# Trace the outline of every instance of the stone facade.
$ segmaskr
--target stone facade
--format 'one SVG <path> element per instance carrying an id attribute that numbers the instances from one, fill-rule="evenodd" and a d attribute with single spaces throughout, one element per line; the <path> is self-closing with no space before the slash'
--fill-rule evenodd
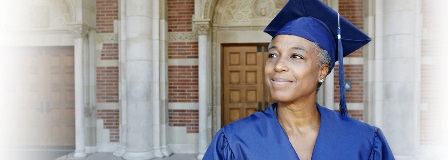
<path id="1" fill-rule="evenodd" d="M 215 132 L 221 127 L 222 111 L 222 70 L 222 45 L 267 44 L 271 37 L 261 32 L 264 28 L 288 0 L 166 0 L 150 1 L 142 0 L 99 0 L 93 1 L 71 0 L 46 0 L 14 5 L 25 5 L 26 14 L 13 13 L 22 16 L 0 27 L 13 28 L 14 34 L 6 44 L 22 47 L 39 46 L 74 46 L 75 80 L 75 110 L 72 117 L 76 124 L 75 156 L 82 157 L 87 153 L 102 152 L 111 152 L 126 159 L 163 157 L 175 153 L 196 153 L 200 159 Z M 346 92 L 349 112 L 352 117 L 382 128 L 398 159 L 423 159 L 432 154 L 416 155 L 417 150 L 426 151 L 447 143 L 444 134 L 447 130 L 443 124 L 446 111 L 441 105 L 443 81 L 437 75 L 442 72 L 435 63 L 442 64 L 444 45 L 443 36 L 446 29 L 437 27 L 448 23 L 434 18 L 441 14 L 443 9 L 434 10 L 435 4 L 445 2 L 421 1 L 401 1 L 325 0 L 331 6 L 373 38 L 372 42 L 344 59 L 346 81 L 351 83 L 352 89 Z M 333 74 L 319 94 L 319 102 L 332 109 L 337 107 L 339 100 L 338 71 L 336 66 Z M 34 19 L 29 22 L 22 19 Z"/>
<path id="2" fill-rule="evenodd" d="M 119 70 L 118 61 L 119 57 L 118 38 L 118 27 L 115 22 L 119 19 L 119 13 L 118 0 L 96 0 L 96 14 L 95 18 L 97 23 L 96 33 L 96 53 L 97 57 L 96 59 L 97 63 L 104 64 L 96 67 L 96 97 L 98 105 L 97 110 L 97 123 L 100 123 L 97 134 L 97 136 L 105 138 L 100 138 L 105 145 L 119 142 L 120 137 L 119 128 L 120 111 L 118 107 L 119 97 Z M 109 146 L 97 149 L 103 151 L 112 151 Z M 109 107 L 114 106 L 116 107 Z"/>
<path id="3" fill-rule="evenodd" d="M 445 45 L 447 41 L 444 37 L 448 32 L 440 26 L 446 26 L 448 22 L 445 18 L 441 18 L 447 15 L 445 9 L 441 9 L 448 5 L 446 2 L 440 3 L 433 3 L 436 1 L 422 1 L 421 5 L 422 19 L 422 24 L 421 59 L 421 84 L 420 88 L 421 92 L 420 124 L 420 144 L 426 147 L 431 146 L 444 146 L 447 142 L 447 137 L 446 135 L 448 128 L 444 123 L 446 120 L 444 115 L 448 114 L 447 111 L 444 100 L 444 93 L 447 88 L 447 84 L 442 80 L 447 78 L 446 74 L 446 70 L 442 67 L 446 58 L 446 54 L 443 53 L 447 50 Z M 427 150 L 438 150 L 433 148 Z"/>

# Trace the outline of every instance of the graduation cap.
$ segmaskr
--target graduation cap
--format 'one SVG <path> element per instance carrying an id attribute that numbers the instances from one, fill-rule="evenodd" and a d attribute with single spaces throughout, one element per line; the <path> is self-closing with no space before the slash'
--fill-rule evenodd
<path id="1" fill-rule="evenodd" d="M 353 52 L 368 43 L 371 39 L 355 26 L 337 12 L 335 11 L 320 0 L 290 0 L 264 30 L 267 33 L 274 38 L 278 35 L 293 35 L 301 37 L 311 41 L 319 45 L 323 49 L 327 51 L 331 61 L 329 70 L 332 70 L 336 61 L 339 61 L 339 75 L 340 97 L 340 113 L 345 116 L 348 114 L 346 105 L 344 72 L 343 63 L 343 57 Z"/>

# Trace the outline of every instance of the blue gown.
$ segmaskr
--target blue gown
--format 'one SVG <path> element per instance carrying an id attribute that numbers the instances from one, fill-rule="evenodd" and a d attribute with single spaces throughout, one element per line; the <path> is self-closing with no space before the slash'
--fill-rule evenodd
<path id="1" fill-rule="evenodd" d="M 299 158 L 291 144 L 285 132 L 279 123 L 275 112 L 277 105 L 273 103 L 266 111 L 254 113 L 248 117 L 230 124 L 218 131 L 205 154 L 202 160 L 298 160 Z M 312 155 L 312 160 L 387 160 L 394 159 L 392 152 L 383 134 L 380 129 L 349 117 L 345 117 L 336 112 L 323 107 L 316 103 L 321 116 L 321 120 L 320 129 L 317 137 Z"/>

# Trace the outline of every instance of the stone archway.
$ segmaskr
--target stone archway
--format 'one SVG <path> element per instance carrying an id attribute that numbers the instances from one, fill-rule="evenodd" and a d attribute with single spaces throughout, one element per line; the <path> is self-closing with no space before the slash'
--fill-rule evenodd
<path id="1" fill-rule="evenodd" d="M 252 44 L 269 43 L 271 37 L 263 32 L 264 28 L 280 10 L 287 1 L 257 0 L 250 0 L 246 1 L 240 0 L 233 0 L 229 1 L 225 1 L 217 1 L 214 10 L 213 14 L 210 15 L 214 17 L 211 20 L 213 25 L 211 41 L 212 71 L 211 75 L 212 81 L 212 108 L 211 133 L 214 134 L 221 128 L 222 100 L 221 72 L 222 72 L 221 66 L 222 60 L 221 58 L 222 44 Z"/>
<path id="2" fill-rule="evenodd" d="M 219 0 L 195 0 L 195 19 L 211 19 L 213 16 L 216 5 Z"/>
<path id="3" fill-rule="evenodd" d="M 56 70 L 62 70 L 66 68 L 76 69 L 65 72 L 62 77 L 55 77 L 51 75 L 53 85 L 50 92 L 59 87 L 59 83 L 66 84 L 67 88 L 74 87 L 77 89 L 68 89 L 74 93 L 53 94 L 53 92 L 50 100 L 42 99 L 37 100 L 35 110 L 45 117 L 49 114 L 55 112 L 56 121 L 65 121 L 70 124 L 72 128 L 63 130 L 64 134 L 69 134 L 71 137 L 76 136 L 76 146 L 81 142 L 85 141 L 84 134 L 93 134 L 89 132 L 84 132 L 84 127 L 83 123 L 75 122 L 75 119 L 84 119 L 84 103 L 83 99 L 73 100 L 73 97 L 83 97 L 89 90 L 82 90 L 94 82 L 94 77 L 89 77 L 92 66 L 88 63 L 95 59 L 88 53 L 94 51 L 94 31 L 83 22 L 81 18 L 74 16 L 83 16 L 84 12 L 89 11 L 93 13 L 95 1 L 87 2 L 83 5 L 81 0 L 23 0 L 12 2 L 6 2 L 8 9 L 3 10 L 2 14 L 8 17 L 5 22 L 2 29 L 6 33 L 5 44 L 2 40 L 2 45 L 8 46 L 29 50 L 34 53 L 37 49 L 39 57 L 45 57 L 29 60 L 34 62 L 39 61 L 44 67 Z M 85 146 L 82 142 L 82 149 L 78 149 L 81 156 L 85 155 Z M 62 99 L 67 98 L 69 102 L 65 101 L 61 104 L 55 102 L 57 98 Z M 43 72 L 43 77 L 54 73 Z M 80 20 L 77 25 L 72 25 L 75 20 Z M 25 56 L 29 58 L 31 56 L 27 51 Z M 61 141 L 66 138 L 63 136 L 59 136 Z M 59 141 L 55 143 L 51 140 L 52 144 L 59 145 Z M 87 8 L 85 10 L 75 9 L 83 7 Z M 72 106 L 61 109 L 60 106 Z M 67 94 L 71 98 L 62 97 Z M 71 142 L 63 144 L 75 145 Z M 47 87 L 40 90 L 48 90 Z M 83 83 L 83 79 L 88 82 Z M 79 138 L 77 133 L 81 133 Z M 69 67 L 62 66 L 67 64 Z M 74 12 L 83 12 L 77 14 Z M 47 142 L 43 144 L 48 146 Z M 58 126 L 52 125 L 53 128 Z M 72 110 L 70 112 L 65 110 Z"/>
<path id="4" fill-rule="evenodd" d="M 91 115 L 92 107 L 95 102 L 95 90 L 90 88 L 95 85 L 96 77 L 91 75 L 95 75 L 95 54 L 90 54 L 95 51 L 95 30 L 93 29 L 95 24 L 95 1 L 69 0 L 41 0 L 37 1 L 29 0 L 24 0 L 17 3 L 22 8 L 18 10 L 20 12 L 19 17 L 14 19 L 21 19 L 15 24 L 20 26 L 13 34 L 15 35 L 11 42 L 15 46 L 39 46 L 44 47 L 67 46 L 73 46 L 72 51 L 74 54 L 74 86 L 75 122 L 75 132 L 81 134 L 75 134 L 76 140 L 76 156 L 85 156 L 86 149 L 85 140 L 86 135 L 91 136 L 93 140 L 95 135 L 94 130 L 84 132 L 85 128 L 84 121 L 85 117 L 89 120 L 90 117 L 84 115 L 86 110 L 86 115 Z M 90 147 L 96 143 L 86 142 Z"/>
<path id="5" fill-rule="evenodd" d="M 273 17 L 275 13 L 271 14 L 267 14 L 266 10 L 269 4 L 275 4 L 273 0 L 252 0 L 248 1 L 238 0 L 223 1 L 213 0 L 195 0 L 195 11 L 194 20 L 197 34 L 198 32 L 199 63 L 199 79 L 199 83 L 204 85 L 199 87 L 199 153 L 198 158 L 201 158 L 205 152 L 207 144 L 209 144 L 210 138 L 221 126 L 221 99 L 220 95 L 221 91 L 221 70 L 220 45 L 224 43 L 268 43 L 270 39 L 268 35 L 263 33 L 262 30 Z M 240 11 L 231 17 L 222 18 L 224 12 L 229 12 Z M 239 3 L 247 4 L 247 8 L 239 8 Z M 227 23 L 220 19 L 231 19 L 235 21 Z M 248 17 L 253 18 L 254 21 L 247 22 Z M 260 38 L 249 38 L 253 36 L 262 37 Z M 229 4 L 233 5 L 230 7 L 224 7 Z M 211 68 L 211 70 L 201 69 L 202 68 Z M 209 61 L 211 58 L 211 64 Z"/>

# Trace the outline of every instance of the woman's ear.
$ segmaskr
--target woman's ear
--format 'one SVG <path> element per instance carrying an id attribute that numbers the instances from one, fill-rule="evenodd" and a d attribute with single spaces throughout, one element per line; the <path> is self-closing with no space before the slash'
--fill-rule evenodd
<path id="1" fill-rule="evenodd" d="M 329 69 L 329 65 L 325 64 L 323 65 L 322 65 L 320 69 L 319 80 L 325 79 L 328 73 Z"/>

